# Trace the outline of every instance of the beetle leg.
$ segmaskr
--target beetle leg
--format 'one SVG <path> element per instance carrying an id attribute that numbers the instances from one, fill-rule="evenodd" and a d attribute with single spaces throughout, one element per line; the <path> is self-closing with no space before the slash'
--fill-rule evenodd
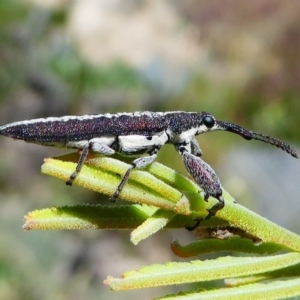
<path id="1" fill-rule="evenodd" d="M 102 143 L 97 140 L 100 140 L 96 138 L 86 142 L 83 146 L 82 151 L 75 170 L 71 175 L 69 179 L 66 183 L 66 185 L 72 186 L 73 182 L 81 170 L 83 165 L 85 162 L 89 153 L 89 151 L 93 151 L 93 152 L 105 155 L 111 155 L 115 153 L 115 151 L 106 144 L 102 142 Z M 78 147 L 76 148 L 82 147 L 82 143 L 81 145 L 80 142 L 68 142 L 66 146 L 70 148 L 72 147 L 73 148 Z"/>
<path id="2" fill-rule="evenodd" d="M 82 150 L 82 152 L 81 154 L 75 170 L 71 175 L 69 179 L 66 183 L 66 185 L 72 186 L 73 182 L 77 176 L 78 174 L 81 170 L 84 163 L 87 157 L 89 152 L 90 145 L 91 144 L 87 143 Z"/>
<path id="3" fill-rule="evenodd" d="M 206 163 L 200 158 L 189 152 L 187 147 L 183 144 L 184 145 L 176 145 L 176 149 L 178 150 L 181 155 L 187 170 L 194 179 L 199 186 L 203 189 L 204 193 L 204 200 L 207 201 L 209 197 L 215 197 L 218 201 L 215 205 L 208 210 L 208 215 L 204 218 L 198 219 L 196 225 L 191 227 L 187 227 L 187 229 L 192 230 L 196 228 L 199 224 L 201 220 L 206 220 L 210 218 L 215 215 L 218 211 L 224 207 L 224 200 L 222 196 L 222 190 L 220 181 L 213 169 Z"/>
<path id="4" fill-rule="evenodd" d="M 202 152 L 200 147 L 195 137 L 191 140 L 190 144 L 191 146 L 191 153 L 198 157 L 201 157 L 202 156 Z"/>
<path id="5" fill-rule="evenodd" d="M 121 181 L 116 190 L 110 199 L 111 202 L 116 202 L 118 197 L 124 186 L 128 180 L 131 172 L 134 168 L 140 169 L 144 168 L 150 164 L 156 159 L 158 151 L 159 151 L 160 147 L 156 146 L 149 152 L 149 156 L 141 157 L 138 158 L 133 161 L 122 178 Z"/>

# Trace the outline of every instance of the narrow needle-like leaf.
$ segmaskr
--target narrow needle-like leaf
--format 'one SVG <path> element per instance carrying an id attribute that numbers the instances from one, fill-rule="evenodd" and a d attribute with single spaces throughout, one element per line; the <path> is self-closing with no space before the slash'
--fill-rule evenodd
<path id="1" fill-rule="evenodd" d="M 204 291 L 198 291 L 194 293 L 188 293 L 158 298 L 157 300 L 221 300 L 254 300 L 252 299 L 259 300 L 285 299 L 289 299 L 300 294 L 300 280 L 298 277 L 297 279 L 293 279 L 281 281 L 275 281 L 270 283 L 264 284 L 251 284 L 234 288 L 223 288 L 214 290 Z"/>
<path id="2" fill-rule="evenodd" d="M 124 273 L 122 279 L 115 279 L 110 277 L 104 282 L 113 290 L 125 290 L 157 286 L 188 283 L 193 282 L 213 280 L 232 277 L 244 276 L 250 274 L 255 274 L 270 271 L 300 263 L 300 253 L 288 253 L 290 254 L 262 257 L 223 257 L 215 260 L 195 261 L 188 263 L 169 263 L 165 265 L 154 265 L 142 268 L 137 271 L 132 271 Z"/>

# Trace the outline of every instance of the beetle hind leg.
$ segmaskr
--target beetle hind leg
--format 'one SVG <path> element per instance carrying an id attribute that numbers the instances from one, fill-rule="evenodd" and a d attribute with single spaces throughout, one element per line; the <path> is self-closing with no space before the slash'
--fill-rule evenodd
<path id="1" fill-rule="evenodd" d="M 75 170 L 70 176 L 70 177 L 68 181 L 66 181 L 66 185 L 71 186 L 72 186 L 73 182 L 81 170 L 84 163 L 85 162 L 89 152 L 90 145 L 91 144 L 87 143 L 82 150 L 82 152 L 81 154 Z"/>
<path id="2" fill-rule="evenodd" d="M 112 144 L 113 138 L 111 138 L 107 140 L 103 139 L 96 138 L 91 140 L 87 141 L 83 144 L 82 142 L 68 142 L 66 145 L 67 148 L 77 148 L 82 149 L 77 165 L 75 170 L 70 176 L 69 180 L 66 181 L 66 185 L 72 186 L 73 182 L 76 178 L 77 176 L 80 172 L 88 156 L 89 152 L 90 151 L 101 154 L 106 155 L 111 155 L 115 153 L 115 150 L 110 147 L 111 142 Z"/>

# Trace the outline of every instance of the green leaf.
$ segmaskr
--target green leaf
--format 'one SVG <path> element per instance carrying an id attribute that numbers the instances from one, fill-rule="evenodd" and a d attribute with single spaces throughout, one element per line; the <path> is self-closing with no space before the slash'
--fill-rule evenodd
<path id="1" fill-rule="evenodd" d="M 286 299 L 300 294 L 300 279 L 290 279 L 292 280 L 276 281 L 265 284 L 255 284 L 247 285 L 236 288 L 223 288 L 215 290 L 205 291 L 198 291 L 194 293 L 186 293 L 182 295 L 178 295 L 170 296 L 159 298 L 159 300 L 208 300 L 206 299 L 214 300 L 241 300 L 239 299 L 248 300 L 257 300 Z"/>
<path id="2" fill-rule="evenodd" d="M 254 244 L 252 240 L 248 239 L 243 239 L 238 236 L 233 237 L 225 240 L 215 239 L 205 239 L 197 240 L 185 246 L 180 245 L 178 241 L 174 241 L 171 245 L 172 251 L 178 256 L 184 258 L 202 255 L 208 253 L 212 253 L 212 248 L 214 252 L 237 252 L 253 254 L 259 254 L 263 255 L 268 254 L 272 254 L 278 252 L 282 250 L 286 250 L 283 246 L 272 243 L 262 243 L 258 245 Z"/>
<path id="3" fill-rule="evenodd" d="M 112 290 L 125 290 L 149 287 L 188 283 L 221 279 L 229 277 L 236 277 L 261 273 L 278 269 L 300 263 L 300 253 L 289 253 L 281 255 L 262 257 L 224 257 L 212 260 L 200 261 L 199 260 L 186 263 L 169 263 L 165 265 L 154 265 L 145 267 L 135 271 L 126 272 L 121 279 L 109 277 L 105 282 Z"/>
<path id="4" fill-rule="evenodd" d="M 71 207 L 66 206 L 58 208 L 55 207 L 47 209 L 38 210 L 28 213 L 25 217 L 25 223 L 22 229 L 27 230 L 35 229 L 44 230 L 53 229 L 57 230 L 68 229 L 130 229 L 135 228 L 150 217 L 157 209 L 148 206 L 134 205 L 111 206 L 91 205 L 79 205 Z"/>

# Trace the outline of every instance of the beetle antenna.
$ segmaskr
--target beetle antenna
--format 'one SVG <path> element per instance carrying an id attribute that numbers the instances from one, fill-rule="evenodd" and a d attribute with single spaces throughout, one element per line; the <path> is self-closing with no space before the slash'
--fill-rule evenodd
<path id="1" fill-rule="evenodd" d="M 288 144 L 276 138 L 263 134 L 251 131 L 250 132 L 252 135 L 252 139 L 258 140 L 263 142 L 268 143 L 282 149 L 283 150 L 291 155 L 296 158 L 298 158 L 298 156 L 294 148 L 292 147 Z"/>
<path id="2" fill-rule="evenodd" d="M 252 131 L 249 131 L 242 127 L 238 125 L 227 122 L 221 121 L 217 121 L 217 124 L 219 128 L 219 130 L 224 130 L 238 134 L 247 140 L 252 140 L 252 139 L 261 141 L 275 146 L 282 149 L 283 150 L 292 156 L 296 158 L 298 158 L 298 156 L 294 148 L 292 147 L 288 144 L 276 138 L 260 133 Z"/>

